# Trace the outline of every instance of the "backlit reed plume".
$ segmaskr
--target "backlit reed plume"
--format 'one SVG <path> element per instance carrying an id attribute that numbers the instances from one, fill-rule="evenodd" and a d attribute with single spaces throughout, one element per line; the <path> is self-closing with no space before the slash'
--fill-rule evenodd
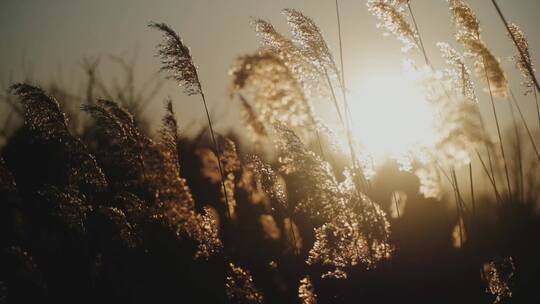
<path id="1" fill-rule="evenodd" d="M 70 185 L 78 187 L 82 192 L 99 192 L 103 190 L 108 186 L 104 175 L 97 163 L 93 155 L 88 152 L 85 145 L 78 139 L 73 136 L 68 129 L 67 123 L 67 119 L 61 110 L 58 101 L 54 98 L 46 94 L 42 89 L 26 84 L 15 84 L 10 89 L 19 97 L 24 109 L 24 117 L 25 125 L 31 130 L 35 132 L 38 138 L 49 143 L 58 145 L 64 155 L 66 162 L 64 170 L 66 185 Z"/>
<path id="2" fill-rule="evenodd" d="M 311 106 L 306 96 L 302 87 L 295 76 L 280 58 L 270 52 L 263 51 L 253 55 L 249 55 L 240 57 L 230 71 L 233 78 L 232 93 L 238 92 L 249 98 L 253 101 L 255 107 L 259 114 L 259 120 L 271 124 L 278 122 L 282 122 L 293 128 L 313 129 L 316 120 Z"/>
<path id="3" fill-rule="evenodd" d="M 276 124 L 277 142 L 280 153 L 280 171 L 289 177 L 291 182 L 288 186 L 289 199 L 296 202 L 294 211 L 303 213 L 316 222 L 324 222 L 316 231 L 316 241 L 309 253 L 308 264 L 321 264 L 332 269 L 322 275 L 323 277 L 346 278 L 347 274 L 344 268 L 361 264 L 367 267 L 375 266 L 378 261 L 389 257 L 391 249 L 388 243 L 389 226 L 384 213 L 377 205 L 358 191 L 351 175 L 344 183 L 338 183 L 329 164 L 321 160 L 319 156 L 308 150 L 292 130 L 281 124 Z"/>
<path id="4" fill-rule="evenodd" d="M 176 81 L 184 90 L 187 95 L 196 95 L 202 93 L 202 89 L 197 72 L 197 68 L 194 63 L 189 48 L 185 45 L 180 37 L 167 25 L 163 23 L 155 23 L 151 22 L 149 26 L 163 32 L 163 42 L 158 45 L 158 54 L 160 57 L 162 65 L 161 70 L 167 73 L 169 78 Z"/>
<path id="5" fill-rule="evenodd" d="M 457 75 L 458 71 L 450 72 L 450 78 L 446 77 L 440 73 L 429 68 L 420 69 L 408 60 L 404 68 L 415 77 L 425 90 L 424 96 L 433 113 L 434 117 L 432 125 L 435 137 L 434 141 L 426 146 L 417 148 L 413 155 L 425 163 L 435 158 L 437 162 L 456 166 L 469 164 L 477 146 L 491 143 L 483 132 L 482 120 L 477 104 L 464 94 L 465 89 L 455 93 L 453 73 Z M 470 84 L 471 95 L 475 96 L 474 87 Z"/>
<path id="6" fill-rule="evenodd" d="M 468 32 L 461 31 L 457 33 L 456 40 L 464 45 L 468 50 L 471 55 L 477 58 L 475 64 L 476 72 L 482 80 L 484 77 L 489 83 L 489 88 L 494 96 L 503 98 L 507 96 L 508 90 L 508 82 L 499 61 L 491 52 L 482 40 Z"/>
<path id="7" fill-rule="evenodd" d="M 471 73 L 469 67 L 464 63 L 464 59 L 462 55 L 448 44 L 443 42 L 437 43 L 437 44 L 446 63 L 450 68 L 446 71 L 452 81 L 456 94 L 461 95 L 476 103 L 478 100 Z"/>
<path id="8" fill-rule="evenodd" d="M 451 12 L 452 21 L 459 27 L 463 30 L 475 37 L 480 37 L 480 32 L 479 21 L 471 7 L 463 0 L 448 0 L 449 7 Z"/>
<path id="9" fill-rule="evenodd" d="M 371 0 L 367 2 L 368 9 L 379 21 L 376 27 L 385 29 L 388 33 L 396 36 L 404 45 L 401 50 L 405 52 L 415 48 L 420 48 L 419 36 L 416 31 L 406 19 L 406 15 L 403 8 L 399 2 L 394 0 Z"/>
<path id="10" fill-rule="evenodd" d="M 123 211 L 115 207 L 100 207 L 93 212 L 91 220 L 91 225 L 98 227 L 103 227 L 106 229 L 102 229 L 100 237 L 109 242 L 115 247 L 126 248 L 134 248 L 138 246 L 140 242 L 140 240 L 136 234 L 132 226 L 127 219 Z"/>
<path id="11" fill-rule="evenodd" d="M 353 200 L 347 202 L 336 210 L 332 220 L 315 229 L 315 243 L 309 253 L 307 264 L 322 264 L 328 271 L 322 274 L 322 278 L 333 278 L 342 279 L 347 278 L 346 268 L 360 265 L 367 268 L 375 267 L 379 261 L 389 258 L 393 250 L 392 246 L 388 242 L 390 232 L 388 223 L 385 218 L 385 214 L 379 206 L 363 195 L 359 198 L 354 190 Z"/>
<path id="12" fill-rule="evenodd" d="M 225 284 L 227 297 L 232 303 L 251 304 L 260 304 L 264 303 L 263 297 L 260 291 L 256 287 L 253 281 L 253 279 L 249 271 L 245 270 L 238 266 L 232 263 L 228 263 L 230 268 Z"/>
<path id="13" fill-rule="evenodd" d="M 277 134 L 277 145 L 280 152 L 279 157 L 280 166 L 279 171 L 287 176 L 291 177 L 291 183 L 288 187 L 289 199 L 295 202 L 295 212 L 301 212 L 311 217 L 321 217 L 326 220 L 332 219 L 334 209 L 339 203 L 340 190 L 339 185 L 333 173 L 330 165 L 306 147 L 295 133 L 289 128 L 283 124 L 276 123 L 274 126 Z M 317 187 L 313 188 L 315 184 Z"/>
<path id="14" fill-rule="evenodd" d="M 472 9 L 464 0 L 449 0 L 448 2 L 453 22 L 457 28 L 456 40 L 462 44 L 468 51 L 470 55 L 476 57 L 475 65 L 480 79 L 486 79 L 489 83 L 489 88 L 494 96 L 501 97 L 506 97 L 508 89 L 508 83 L 498 60 L 491 52 L 481 39 L 480 32 L 479 21 Z"/>
<path id="15" fill-rule="evenodd" d="M 170 79 L 177 81 L 178 85 L 182 87 L 187 95 L 200 95 L 203 102 L 211 137 L 215 151 L 219 158 L 220 153 L 218 143 L 214 131 L 204 92 L 201 85 L 195 64 L 189 50 L 177 33 L 164 23 L 157 23 L 151 22 L 149 26 L 163 33 L 163 42 L 158 45 L 158 54 L 161 59 L 162 66 L 161 70 L 167 73 Z M 221 163 L 218 162 L 222 188 L 223 192 L 226 193 L 225 178 Z M 229 211 L 227 202 L 227 211 Z M 227 200 L 227 196 L 224 197 Z"/>
<path id="16" fill-rule="evenodd" d="M 484 133 L 478 106 L 467 99 L 460 99 L 456 98 L 447 101 L 440 105 L 440 109 L 445 111 L 443 115 L 435 123 L 437 134 L 436 148 L 438 152 L 437 156 L 443 161 L 457 165 L 466 165 L 470 163 L 475 150 L 484 144 L 489 144 Z"/>
<path id="17" fill-rule="evenodd" d="M 300 280 L 300 284 L 298 290 L 298 296 L 301 301 L 302 304 L 317 304 L 317 295 L 315 292 L 313 285 L 309 276 L 307 276 Z"/>
<path id="18" fill-rule="evenodd" d="M 145 169 L 144 150 L 151 140 L 142 134 L 139 130 L 131 113 L 117 104 L 113 101 L 103 100 L 99 100 L 94 103 L 81 106 L 84 111 L 91 115 L 95 121 L 96 129 L 103 137 L 107 148 L 100 151 L 101 157 L 106 165 L 105 168 L 109 168 L 107 174 L 114 182 L 112 186 L 117 189 L 128 190 L 132 190 L 144 183 L 146 171 Z"/>
<path id="19" fill-rule="evenodd" d="M 504 300 L 512 297 L 512 291 L 510 288 L 510 282 L 514 274 L 515 268 L 514 263 L 512 257 L 507 257 L 503 259 L 496 259 L 483 265 L 482 274 L 483 272 L 483 277 L 487 285 L 487 291 L 496 297 L 493 303 L 500 303 Z"/>
<path id="20" fill-rule="evenodd" d="M 162 120 L 162 126 L 159 132 L 160 136 L 160 141 L 157 148 L 162 156 L 156 160 L 160 161 L 152 167 L 154 173 L 152 179 L 157 188 L 156 194 L 161 213 L 157 213 L 157 217 L 161 218 L 169 225 L 173 228 L 179 238 L 187 237 L 197 242 L 198 250 L 195 257 L 208 257 L 221 248 L 221 242 L 218 237 L 217 219 L 215 218 L 213 213 L 208 210 L 202 215 L 197 213 L 195 209 L 195 202 L 187 182 L 180 174 L 180 166 L 178 156 L 178 130 L 177 123 L 173 109 L 171 99 L 166 102 L 166 112 Z"/>
<path id="21" fill-rule="evenodd" d="M 264 124 L 259 118 L 259 117 L 255 110 L 242 95 L 238 95 L 241 102 L 242 112 L 242 116 L 245 124 L 250 131 L 251 136 L 254 141 L 257 142 L 265 141 L 268 137 L 268 133 Z"/>
<path id="22" fill-rule="evenodd" d="M 471 8 L 463 1 L 463 0 L 449 1 L 451 12 L 457 29 L 456 40 L 462 44 L 468 51 L 468 55 L 475 57 L 475 66 L 478 77 L 486 81 L 497 132 L 501 154 L 504 166 L 507 187 L 510 200 L 512 200 L 512 192 L 508 167 L 508 162 L 506 158 L 501 133 L 500 126 L 494 101 L 494 97 L 506 98 L 509 90 L 509 85 L 503 70 L 498 59 L 491 52 L 481 39 L 480 34 L 479 22 Z M 459 10 L 455 10 L 454 7 L 459 7 Z M 495 182 L 493 184 L 495 189 Z"/>
<path id="23" fill-rule="evenodd" d="M 230 139 L 225 137 L 220 140 L 219 145 L 221 152 L 220 159 L 221 165 L 224 171 L 225 175 L 225 187 L 226 191 L 223 195 L 225 198 L 224 203 L 228 203 L 228 208 L 233 218 L 235 213 L 232 211 L 236 209 L 236 200 L 234 196 L 235 190 L 235 175 L 240 169 L 240 161 L 236 149 L 236 144 Z"/>
<path id="24" fill-rule="evenodd" d="M 81 237 L 83 238 L 87 236 L 87 219 L 93 208 L 85 201 L 83 196 L 74 188 L 68 188 L 64 190 L 61 190 L 53 186 L 47 186 L 38 192 L 43 199 L 50 211 L 51 216 L 70 233 L 72 234 L 72 237 Z"/>
<path id="25" fill-rule="evenodd" d="M 427 198 L 433 198 L 439 200 L 442 198 L 442 192 L 443 184 L 439 170 L 434 165 L 429 165 L 416 170 L 415 174 L 418 178 L 420 183 L 419 192 Z"/>
<path id="26" fill-rule="evenodd" d="M 288 209 L 287 200 L 285 189 L 283 185 L 279 180 L 278 176 L 274 171 L 271 166 L 265 163 L 256 155 L 251 154 L 244 157 L 244 165 L 253 172 L 254 176 L 257 181 L 262 187 L 263 191 L 273 200 L 283 207 L 283 208 Z"/>
<path id="27" fill-rule="evenodd" d="M 517 49 L 523 63 L 527 63 L 527 54 L 523 52 L 524 49 L 520 46 L 520 42 L 511 28 L 510 24 L 505 17 L 502 12 L 496 0 L 491 0 L 491 1 L 495 8 L 500 18 L 505 26 Z M 534 68 L 531 63 L 531 65 L 526 66 L 529 75 L 537 91 L 540 91 L 540 84 L 539 84 L 535 74 Z"/>
<path id="28" fill-rule="evenodd" d="M 339 73 L 332 54 L 320 30 L 313 20 L 307 17 L 297 10 L 291 9 L 285 9 L 281 11 L 286 17 L 292 33 L 292 39 L 308 56 L 311 61 L 317 64 L 318 68 L 338 78 Z"/>
<path id="29" fill-rule="evenodd" d="M 532 72 L 535 73 L 534 65 L 531 59 L 528 40 L 524 33 L 517 24 L 512 23 L 507 26 L 511 34 L 508 34 L 514 37 L 519 53 L 514 56 L 517 65 L 524 79 L 523 85 L 525 86 L 525 94 L 533 92 L 535 88 L 533 77 L 529 68 L 532 68 Z"/>
<path id="30" fill-rule="evenodd" d="M 262 19 L 253 19 L 251 22 L 256 34 L 259 38 L 264 51 L 272 53 L 280 59 L 289 69 L 303 88 L 305 94 L 310 94 L 315 92 L 318 88 L 317 84 L 321 77 L 320 72 L 307 53 L 291 40 L 276 31 L 272 24 Z"/>
<path id="31" fill-rule="evenodd" d="M 148 218 L 149 212 L 148 204 L 132 193 L 123 191 L 116 194 L 113 199 L 111 205 L 123 211 L 128 221 L 138 233 L 143 229 L 145 223 Z"/>

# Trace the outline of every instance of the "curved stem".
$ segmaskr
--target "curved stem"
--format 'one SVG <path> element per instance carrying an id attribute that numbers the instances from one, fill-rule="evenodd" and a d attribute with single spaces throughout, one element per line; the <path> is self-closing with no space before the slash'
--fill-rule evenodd
<path id="1" fill-rule="evenodd" d="M 424 46 L 423 41 L 420 34 L 418 25 L 415 18 L 414 14 L 409 1 L 407 1 L 407 6 L 417 34 L 419 43 L 424 57 L 426 65 L 431 66 L 431 64 L 428 58 L 427 53 Z"/>
<path id="2" fill-rule="evenodd" d="M 215 134 L 211 120 L 204 93 L 202 90 L 200 92 L 208 122 L 210 132 L 212 141 L 215 149 L 216 150 L 218 166 L 220 174 L 220 180 L 226 205 L 227 214 L 229 219 L 231 219 L 231 213 L 228 198 L 226 187 L 224 181 L 224 171 L 222 167 L 221 160 L 221 155 L 220 151 L 219 146 L 216 139 Z"/>
<path id="3" fill-rule="evenodd" d="M 530 63 L 526 60 L 527 56 L 524 51 L 520 48 L 516 38 L 510 29 L 509 25 L 500 8 L 496 0 L 492 0 L 492 2 L 499 16 L 504 24 L 518 51 L 522 61 L 526 63 L 526 67 L 531 78 L 536 87 L 537 90 L 540 91 L 540 86 L 535 75 L 534 70 Z"/>
<path id="4" fill-rule="evenodd" d="M 503 163 L 504 167 L 506 180 L 509 193 L 509 198 L 511 202 L 512 200 L 512 192 L 509 175 L 508 166 L 506 159 L 503 142 L 502 141 L 502 137 L 498 118 L 495 106 L 494 99 L 491 87 L 490 80 L 488 76 L 487 71 L 484 63 L 484 69 L 485 75 L 487 82 L 490 99 L 493 113 L 496 125 L 497 132 L 499 140 L 499 144 L 501 152 L 501 155 L 503 159 Z"/>
<path id="5" fill-rule="evenodd" d="M 516 107 L 526 130 L 529 138 L 539 161 L 540 161 L 540 154 L 535 143 L 534 138 L 527 124 L 523 114 L 515 97 L 512 90 L 510 90 L 510 93 L 512 101 Z"/>

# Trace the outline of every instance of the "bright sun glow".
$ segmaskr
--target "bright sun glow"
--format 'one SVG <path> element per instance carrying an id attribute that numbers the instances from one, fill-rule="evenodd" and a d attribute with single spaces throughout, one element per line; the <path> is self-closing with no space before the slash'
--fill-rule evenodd
<path id="1" fill-rule="evenodd" d="M 351 101 L 352 131 L 358 142 L 376 159 L 381 159 L 387 157 L 397 157 L 405 155 L 423 146 L 429 146 L 433 143 L 435 138 L 432 125 L 432 113 L 420 86 L 409 72 L 381 75 L 372 75 L 358 88 Z"/>

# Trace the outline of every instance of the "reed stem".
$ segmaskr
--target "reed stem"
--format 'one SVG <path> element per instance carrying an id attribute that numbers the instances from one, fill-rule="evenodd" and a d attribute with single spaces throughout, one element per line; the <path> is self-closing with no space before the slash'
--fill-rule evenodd
<path id="1" fill-rule="evenodd" d="M 201 88 L 200 92 L 208 122 L 210 132 L 212 141 L 217 154 L 219 173 L 220 171 L 220 180 L 226 205 L 227 214 L 229 219 L 232 219 L 231 214 L 226 187 L 224 181 L 225 177 L 221 162 L 221 155 L 218 143 L 217 142 L 211 119 L 208 108 L 204 92 L 203 92 Z"/>
<path id="2" fill-rule="evenodd" d="M 492 2 L 500 18 L 504 24 L 518 51 L 522 61 L 526 63 L 526 67 L 532 80 L 535 85 L 537 90 L 540 91 L 540 86 L 534 72 L 534 70 L 530 63 L 526 60 L 527 56 L 521 48 L 520 48 L 516 38 L 513 33 L 510 29 L 509 25 L 500 8 L 496 0 L 492 0 Z"/>
<path id="3" fill-rule="evenodd" d="M 540 163 L 540 154 L 538 149 L 535 143 L 534 138 L 531 131 L 530 130 L 519 105 L 515 96 L 512 90 L 510 90 L 510 94 L 512 102 L 513 102 L 517 109 L 521 119 L 527 132 L 529 138 L 539 161 Z"/>
<path id="4" fill-rule="evenodd" d="M 484 69 L 485 75 L 487 82 L 490 98 L 492 109 L 496 125 L 497 132 L 499 140 L 499 144 L 504 167 L 506 180 L 509 194 L 510 202 L 513 198 L 512 195 L 512 191 L 509 174 L 508 166 L 505 154 L 499 122 L 495 106 L 493 94 L 492 92 L 490 80 L 488 76 L 487 71 L 484 63 Z"/>

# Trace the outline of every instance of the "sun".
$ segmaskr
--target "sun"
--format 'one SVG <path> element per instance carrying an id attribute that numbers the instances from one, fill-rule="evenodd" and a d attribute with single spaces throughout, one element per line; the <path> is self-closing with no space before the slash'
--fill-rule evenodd
<path id="1" fill-rule="evenodd" d="M 433 127 L 433 114 L 421 85 L 417 81 L 414 74 L 405 70 L 396 73 L 372 74 L 361 82 L 360 86 L 356 88 L 355 92 L 351 92 L 352 97 L 350 107 L 352 122 L 351 126 L 353 135 L 364 151 L 367 151 L 375 160 L 383 160 L 389 157 L 396 158 L 412 154 L 420 148 L 433 145 L 435 141 L 435 133 Z"/>

